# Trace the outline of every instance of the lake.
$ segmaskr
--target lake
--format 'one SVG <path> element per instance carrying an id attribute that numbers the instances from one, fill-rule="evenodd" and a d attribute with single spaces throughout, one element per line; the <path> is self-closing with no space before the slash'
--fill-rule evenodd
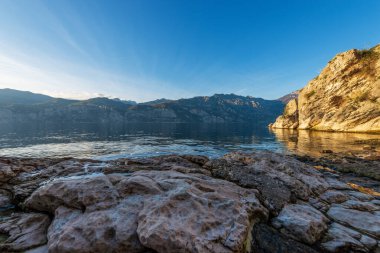
<path id="1" fill-rule="evenodd" d="M 301 130 L 297 131 L 287 130 L 270 130 L 265 127 L 259 128 L 244 124 L 152 124 L 146 123 L 144 124 L 136 124 L 118 125 L 106 124 L 96 125 L 88 124 L 49 126 L 42 124 L 12 127 L 0 127 L 0 156 L 35 157 L 64 157 L 91 158 L 107 160 L 123 157 L 139 157 L 160 155 L 176 153 L 181 154 L 192 154 L 205 155 L 209 157 L 219 157 L 231 151 L 271 150 L 275 152 L 305 154 L 313 156 L 322 156 L 322 150 L 331 150 L 335 152 L 342 152 L 361 151 L 370 144 L 379 150 L 380 145 L 380 135 L 376 134 L 342 133 L 321 132 Z"/>

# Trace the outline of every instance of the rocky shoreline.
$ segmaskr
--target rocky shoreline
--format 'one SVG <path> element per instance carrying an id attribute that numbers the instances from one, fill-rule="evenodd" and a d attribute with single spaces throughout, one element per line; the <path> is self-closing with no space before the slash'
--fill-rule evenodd
<path id="1" fill-rule="evenodd" d="M 242 153 L 236 151 L 218 159 L 211 159 L 201 156 L 174 155 L 135 159 L 121 159 L 107 162 L 91 160 L 68 159 L 46 159 L 0 158 L 0 252 L 27 252 L 31 253 L 56 252 L 250 252 L 380 252 L 380 199 L 378 175 L 380 169 L 379 160 L 350 159 L 335 155 L 321 159 L 284 155 L 268 152 Z M 373 171 L 371 179 L 354 175 L 355 171 L 341 168 L 357 168 L 360 164 Z"/>

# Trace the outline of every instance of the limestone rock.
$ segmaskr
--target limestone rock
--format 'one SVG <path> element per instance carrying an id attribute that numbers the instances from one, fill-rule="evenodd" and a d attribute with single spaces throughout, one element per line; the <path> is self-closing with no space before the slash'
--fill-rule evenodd
<path id="1" fill-rule="evenodd" d="M 245 190 L 225 181 L 212 179 L 207 177 L 200 178 L 175 172 L 164 172 L 160 173 L 150 172 L 140 172 L 135 175 L 147 177 L 159 183 L 162 189 L 169 193 L 160 197 L 158 201 L 145 202 L 144 206 L 140 213 L 137 231 L 141 242 L 146 246 L 160 252 L 243 252 L 245 243 L 252 227 L 256 222 L 266 219 L 267 213 L 255 196 L 255 191 Z"/>
<path id="2" fill-rule="evenodd" d="M 283 115 L 280 116 L 272 126 L 275 128 L 292 128 L 322 130 L 345 131 L 368 132 L 380 131 L 380 44 L 368 50 L 358 50 L 354 49 L 337 55 L 331 60 L 318 76 L 309 82 L 300 92 L 296 106 L 294 100 L 290 101 Z M 296 112 L 293 112 L 292 108 L 298 108 Z"/>
<path id="3" fill-rule="evenodd" d="M 348 196 L 340 191 L 332 190 L 328 190 L 320 196 L 321 199 L 330 203 L 341 203 L 347 200 L 348 198 Z"/>
<path id="4" fill-rule="evenodd" d="M 43 214 L 31 213 L 18 213 L 5 220 L 0 220 L 0 233 L 6 234 L 10 235 L 6 240 L 0 247 L 0 251 L 19 251 L 29 249 L 29 248 L 45 244 L 47 241 L 46 234 L 48 227 L 50 223 L 50 219 L 47 215 Z"/>
<path id="5" fill-rule="evenodd" d="M 0 163 L 0 182 L 5 182 L 9 180 L 10 179 L 15 176 L 15 174 L 11 168 L 12 167 L 6 164 Z"/>
<path id="6" fill-rule="evenodd" d="M 25 253 L 48 253 L 48 249 L 47 245 L 43 245 L 41 246 L 40 246 L 36 248 L 31 249 L 24 252 Z"/>
<path id="7" fill-rule="evenodd" d="M 351 196 L 358 200 L 365 201 L 370 201 L 374 199 L 374 197 L 368 194 L 356 191 L 352 191 L 348 192 L 350 196 Z"/>
<path id="8" fill-rule="evenodd" d="M 0 189 L 0 210 L 2 209 L 6 209 L 8 207 L 12 206 L 11 199 L 12 201 L 12 197 L 11 192 L 4 190 Z"/>
<path id="9" fill-rule="evenodd" d="M 49 229 L 48 236 L 48 244 L 49 252 L 54 253 L 65 253 L 100 252 L 129 252 L 134 253 L 145 252 L 146 248 L 141 244 L 136 233 L 137 223 L 137 215 L 142 203 L 130 201 L 127 201 L 111 209 L 82 213 L 81 211 L 61 206 L 56 209 L 55 218 Z"/>
<path id="10" fill-rule="evenodd" d="M 337 223 L 333 223 L 330 227 L 327 234 L 323 239 L 323 243 L 321 245 L 323 249 L 329 252 L 369 252 L 377 245 L 377 241 L 374 239 L 349 228 L 343 226 Z"/>
<path id="11" fill-rule="evenodd" d="M 276 119 L 275 123 L 272 124 L 271 127 L 276 128 L 284 128 L 295 129 L 297 128 L 299 123 L 298 118 L 298 103 L 297 99 L 291 99 L 287 104 L 284 110 L 283 115 L 281 115 Z"/>
<path id="12" fill-rule="evenodd" d="M 254 227 L 253 231 L 252 252 L 269 253 L 277 252 L 280 253 L 314 253 L 319 252 L 308 246 L 290 238 L 285 236 L 269 226 L 265 224 L 259 224 Z"/>
<path id="13" fill-rule="evenodd" d="M 269 152 L 259 152 L 250 154 L 240 153 L 234 153 L 228 154 L 221 159 L 211 161 L 204 166 L 211 171 L 213 176 L 225 179 L 236 183 L 241 186 L 258 189 L 263 197 L 268 203 L 268 207 L 275 215 L 281 210 L 283 206 L 290 202 L 295 202 L 297 199 L 306 200 L 313 195 L 317 195 L 325 191 L 328 187 L 328 183 L 323 179 L 321 174 L 313 168 L 302 163 L 292 158 L 282 155 Z"/>
<path id="14" fill-rule="evenodd" d="M 370 202 L 366 202 L 355 200 L 348 200 L 342 203 L 342 205 L 346 208 L 353 209 L 361 211 L 371 212 L 376 211 L 380 211 L 380 206 Z"/>
<path id="15" fill-rule="evenodd" d="M 56 179 L 36 190 L 25 202 L 25 206 L 32 209 L 54 213 L 55 209 L 62 205 L 79 209 L 100 209 L 109 207 L 116 204 L 116 200 L 118 195 L 111 183 L 105 175 L 101 174 L 93 174 L 93 175 L 78 177 L 72 177 Z"/>
<path id="16" fill-rule="evenodd" d="M 345 208 L 344 206 L 335 204 L 330 209 L 327 214 L 331 218 L 341 223 L 346 224 L 360 231 L 371 234 L 380 240 L 380 211 L 370 212 L 359 211 L 359 210 Z"/>
<path id="17" fill-rule="evenodd" d="M 0 162 L 6 165 L 15 176 L 3 183 L 0 192 L 1 200 L 6 204 L 11 200 L 17 209 L 0 209 L 0 241 L 0 252 L 28 251 L 33 252 L 134 252 L 138 253 L 175 252 L 232 252 L 236 253 L 259 252 L 361 252 L 376 252 L 380 231 L 380 203 L 375 191 L 358 187 L 362 183 L 368 184 L 375 182 L 343 178 L 340 173 L 332 173 L 314 168 L 291 156 L 266 152 L 243 153 L 234 152 L 217 159 L 208 159 L 203 157 L 171 155 L 137 159 L 122 159 L 104 162 L 72 159 L 62 161 L 46 159 L 10 159 L 0 158 Z M 10 216 L 15 210 L 24 212 Z M 351 182 L 359 184 L 354 187 Z"/>
<path id="18" fill-rule="evenodd" d="M 308 205 L 304 204 L 293 204 L 285 206 L 279 215 L 272 222 L 275 227 L 280 229 L 280 231 L 291 236 L 293 239 L 298 240 L 304 242 L 308 244 L 312 244 L 319 240 L 327 228 L 327 224 L 328 220 L 321 212 Z"/>
<path id="19" fill-rule="evenodd" d="M 43 211 L 54 212 L 55 218 L 48 231 L 48 247 L 50 252 L 145 252 L 148 248 L 159 252 L 245 252 L 250 246 L 250 232 L 255 223 L 267 219 L 268 212 L 256 197 L 257 191 L 242 188 L 232 183 L 216 179 L 200 174 L 185 174 L 175 171 L 153 171 L 143 170 L 128 175 L 118 174 L 85 176 L 56 179 L 39 188 L 27 199 L 25 204 L 28 208 Z"/>

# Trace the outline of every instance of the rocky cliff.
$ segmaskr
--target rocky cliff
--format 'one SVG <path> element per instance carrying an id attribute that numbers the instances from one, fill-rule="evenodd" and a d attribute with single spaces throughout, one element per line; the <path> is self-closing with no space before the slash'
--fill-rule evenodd
<path id="1" fill-rule="evenodd" d="M 320 74 L 308 83 L 301 91 L 297 99 L 289 102 L 283 114 L 277 118 L 276 122 L 270 126 L 274 128 L 291 128 L 333 131 L 376 132 L 380 131 L 380 44 L 368 50 L 359 50 L 353 49 L 335 56 L 327 65 Z"/>

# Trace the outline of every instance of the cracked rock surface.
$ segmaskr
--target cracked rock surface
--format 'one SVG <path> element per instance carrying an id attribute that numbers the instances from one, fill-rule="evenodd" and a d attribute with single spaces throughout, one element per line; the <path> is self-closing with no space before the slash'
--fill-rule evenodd
<path id="1" fill-rule="evenodd" d="M 380 197 L 373 191 L 361 191 L 340 180 L 338 175 L 320 171 L 292 157 L 268 152 L 243 153 L 235 152 L 213 160 L 200 156 L 180 156 L 174 155 L 135 159 L 122 159 L 104 162 L 100 161 L 71 159 L 34 159 L 0 158 L 0 252 L 137 252 L 206 252 L 378 252 L 380 236 Z"/>

